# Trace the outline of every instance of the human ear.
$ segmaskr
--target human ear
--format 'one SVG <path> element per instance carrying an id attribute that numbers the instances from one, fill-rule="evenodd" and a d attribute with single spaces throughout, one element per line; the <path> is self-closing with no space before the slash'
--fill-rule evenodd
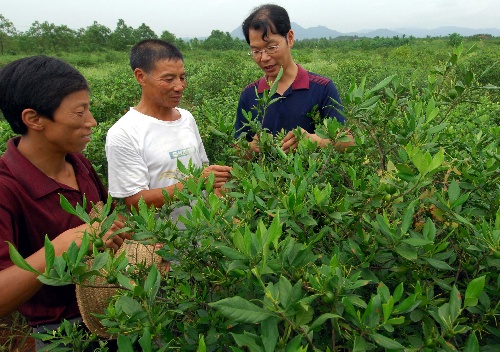
<path id="1" fill-rule="evenodd" d="M 145 79 L 146 74 L 145 73 L 142 69 L 138 68 L 137 67 L 134 71 L 134 75 L 136 79 L 141 86 L 144 85 Z"/>
<path id="2" fill-rule="evenodd" d="M 287 33 L 286 37 L 288 44 L 291 47 L 293 47 L 294 43 L 294 33 L 292 29 Z"/>
<path id="3" fill-rule="evenodd" d="M 23 122 L 27 127 L 29 129 L 40 131 L 44 129 L 44 125 L 42 119 L 43 119 L 41 115 L 37 113 L 37 111 L 33 109 L 24 109 L 21 114 L 22 120 Z"/>

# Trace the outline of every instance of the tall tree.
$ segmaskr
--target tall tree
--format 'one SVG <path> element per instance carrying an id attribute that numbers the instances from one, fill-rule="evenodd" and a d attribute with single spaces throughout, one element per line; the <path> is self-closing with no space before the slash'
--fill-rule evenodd
<path id="1" fill-rule="evenodd" d="M 109 44 L 110 38 L 112 32 L 109 28 L 94 21 L 92 25 L 87 27 L 84 31 L 81 38 L 85 48 L 91 51 L 101 50 L 105 50 Z"/>
<path id="2" fill-rule="evenodd" d="M 204 42 L 203 48 L 210 50 L 212 49 L 219 50 L 226 50 L 234 48 L 234 41 L 229 32 L 223 32 L 219 30 L 213 30 L 208 38 Z"/>
<path id="3" fill-rule="evenodd" d="M 135 44 L 136 40 L 134 34 L 134 29 L 130 26 L 126 25 L 125 21 L 123 19 L 119 19 L 116 27 L 114 31 L 112 32 L 110 37 L 111 41 L 111 47 L 116 50 L 120 51 L 124 51 L 129 49 L 129 47 Z"/>
<path id="4" fill-rule="evenodd" d="M 136 41 L 139 41 L 147 39 L 158 39 L 158 37 L 156 33 L 148 26 L 144 23 L 142 23 L 138 28 L 134 30 L 134 36 Z"/>
<path id="5" fill-rule="evenodd" d="M 75 45 L 76 39 L 76 32 L 65 25 L 57 26 L 54 24 L 46 21 L 42 23 L 35 21 L 25 34 L 24 32 L 25 41 L 23 42 L 25 50 L 29 52 L 53 52 L 68 51 Z"/>
<path id="6" fill-rule="evenodd" d="M 0 13 L 0 55 L 4 55 L 4 51 L 11 39 L 11 37 L 17 35 L 17 31 L 12 22 L 7 19 L 2 15 Z"/>
<path id="7" fill-rule="evenodd" d="M 170 43 L 174 44 L 176 40 L 176 36 L 167 30 L 164 30 L 161 34 L 160 39 Z"/>

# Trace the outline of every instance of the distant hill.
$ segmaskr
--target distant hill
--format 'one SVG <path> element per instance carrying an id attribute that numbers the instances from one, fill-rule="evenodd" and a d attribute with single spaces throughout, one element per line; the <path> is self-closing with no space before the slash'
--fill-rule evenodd
<path id="1" fill-rule="evenodd" d="M 496 37 L 500 35 L 500 29 L 494 28 L 475 29 L 449 26 L 432 29 L 404 28 L 390 29 L 367 29 L 354 32 L 343 33 L 328 28 L 324 26 L 320 26 L 307 28 L 302 27 L 296 23 L 292 22 L 292 28 L 295 33 L 295 38 L 299 40 L 303 39 L 326 38 L 334 38 L 344 36 L 353 36 L 373 38 L 376 37 L 412 36 L 417 37 L 423 37 L 430 36 L 432 37 L 447 36 L 454 33 L 457 33 L 463 36 L 471 36 L 477 34 L 489 34 Z M 230 35 L 234 38 L 245 39 L 240 26 L 231 32 Z"/>

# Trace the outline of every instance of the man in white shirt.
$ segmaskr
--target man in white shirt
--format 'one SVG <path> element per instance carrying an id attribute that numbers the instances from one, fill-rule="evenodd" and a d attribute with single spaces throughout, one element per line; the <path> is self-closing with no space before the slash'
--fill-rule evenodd
<path id="1" fill-rule="evenodd" d="M 137 206 L 139 199 L 143 198 L 148 205 L 162 206 L 165 201 L 163 193 L 164 189 L 172 198 L 175 190 L 184 187 L 180 181 L 185 176 L 177 170 L 177 160 L 187 166 L 190 160 L 197 167 L 204 167 L 203 175 L 207 177 L 213 172 L 215 176 L 214 188 L 217 194 L 230 176 L 231 167 L 218 165 L 205 166 L 209 163 L 194 117 L 185 109 L 177 108 L 186 87 L 186 74 L 181 52 L 173 45 L 161 40 L 152 39 L 139 42 L 131 49 L 130 62 L 136 79 L 141 86 L 142 94 L 140 102 L 132 108 L 109 129 L 106 141 L 106 152 L 108 163 L 109 193 L 114 197 L 123 198 L 128 207 Z"/>

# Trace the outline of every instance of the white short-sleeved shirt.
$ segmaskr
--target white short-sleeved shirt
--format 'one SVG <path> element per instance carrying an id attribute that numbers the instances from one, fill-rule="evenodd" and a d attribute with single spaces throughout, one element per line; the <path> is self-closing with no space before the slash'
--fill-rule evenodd
<path id="1" fill-rule="evenodd" d="M 177 164 L 178 159 L 187 166 L 190 159 L 195 166 L 201 167 L 209 162 L 194 118 L 190 112 L 184 109 L 177 108 L 181 115 L 177 121 L 163 121 L 141 113 L 132 108 L 108 130 L 105 147 L 108 164 L 108 185 L 111 196 L 118 198 L 126 198 L 144 190 L 163 188 L 178 182 L 185 176 L 178 171 Z"/>

